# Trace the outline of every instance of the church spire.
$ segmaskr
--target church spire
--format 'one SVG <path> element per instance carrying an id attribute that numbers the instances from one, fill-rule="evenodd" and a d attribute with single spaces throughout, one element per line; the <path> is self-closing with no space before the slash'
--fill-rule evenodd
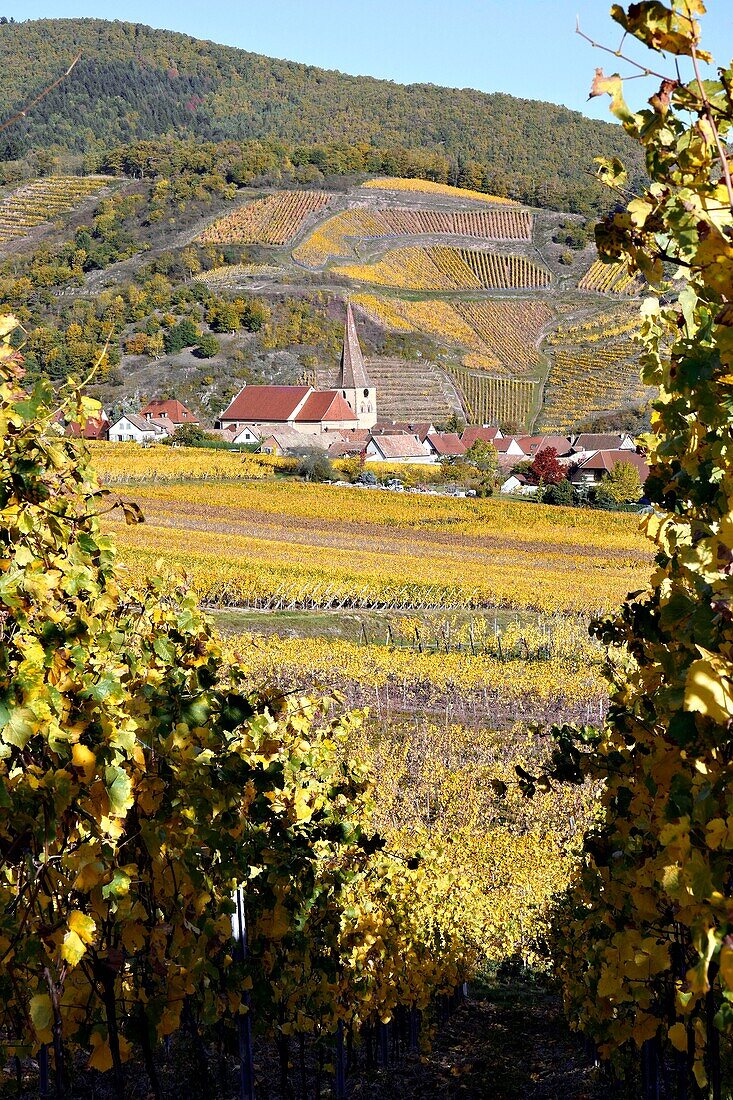
<path id="1" fill-rule="evenodd" d="M 340 390 L 357 390 L 371 388 L 357 334 L 356 327 L 350 302 L 347 300 L 344 340 L 337 386 Z"/>

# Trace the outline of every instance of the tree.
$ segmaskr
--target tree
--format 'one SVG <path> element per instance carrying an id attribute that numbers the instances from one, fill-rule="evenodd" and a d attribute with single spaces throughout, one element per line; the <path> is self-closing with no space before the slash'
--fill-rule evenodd
<path id="1" fill-rule="evenodd" d="M 557 458 L 557 449 L 549 447 L 537 452 L 529 468 L 529 475 L 535 483 L 541 482 L 546 485 L 555 485 L 566 477 L 566 471 Z"/>
<path id="2" fill-rule="evenodd" d="M 493 444 L 477 438 L 464 454 L 463 459 L 466 463 L 476 468 L 495 479 L 498 472 L 499 463 L 497 450 Z"/>
<path id="3" fill-rule="evenodd" d="M 730 905 L 733 767 L 733 467 L 731 458 L 733 433 L 733 189 L 727 152 L 733 127 L 732 70 L 720 69 L 719 80 L 701 79 L 700 62 L 710 58 L 700 46 L 699 0 L 613 5 L 612 18 L 654 52 L 653 69 L 670 69 L 646 107 L 635 112 L 625 103 L 622 77 L 597 71 L 591 94 L 610 94 L 611 108 L 629 135 L 644 147 L 651 184 L 634 194 L 618 159 L 601 160 L 598 174 L 613 190 L 615 207 L 595 229 L 601 257 L 609 264 L 623 260 L 650 283 L 641 309 L 644 385 L 659 387 L 648 438 L 650 473 L 644 489 L 654 509 L 643 522 L 656 551 L 650 589 L 630 594 L 619 613 L 594 624 L 593 633 L 609 649 L 610 711 L 602 730 L 566 726 L 555 732 L 558 747 L 549 776 L 578 783 L 587 777 L 599 784 L 601 817 L 585 840 L 581 871 L 558 921 L 558 964 L 571 1021 L 592 1036 L 605 1057 L 643 1046 L 647 1082 L 654 1086 L 662 1057 L 677 1076 L 676 1095 L 699 1095 L 709 1082 L 713 1096 L 720 1097 L 720 1038 L 733 1035 L 733 914 Z M 676 285 L 665 283 L 667 271 L 675 273 Z M 691 66 L 693 76 L 687 83 L 681 74 Z"/>
<path id="4" fill-rule="evenodd" d="M 218 300 L 209 307 L 206 314 L 206 320 L 214 333 L 234 333 L 240 327 L 241 315 L 233 302 Z"/>
<path id="5" fill-rule="evenodd" d="M 170 445 L 177 444 L 183 446 L 199 446 L 216 441 L 216 438 L 207 432 L 198 425 L 194 424 L 181 424 L 175 430 L 171 436 L 167 437 L 163 442 Z"/>
<path id="6" fill-rule="evenodd" d="M 222 348 L 216 337 L 210 334 L 205 334 L 200 337 L 197 345 L 194 349 L 193 354 L 198 358 L 210 358 L 218 354 Z"/>
<path id="7" fill-rule="evenodd" d="M 608 494 L 618 503 L 635 503 L 639 501 L 642 495 L 642 486 L 637 468 L 633 464 L 626 462 L 617 462 L 604 481 L 604 487 Z"/>
<path id="8" fill-rule="evenodd" d="M 175 354 L 186 348 L 197 344 L 200 338 L 200 334 L 194 322 L 188 319 L 183 319 L 165 332 L 163 343 L 166 354 Z"/>

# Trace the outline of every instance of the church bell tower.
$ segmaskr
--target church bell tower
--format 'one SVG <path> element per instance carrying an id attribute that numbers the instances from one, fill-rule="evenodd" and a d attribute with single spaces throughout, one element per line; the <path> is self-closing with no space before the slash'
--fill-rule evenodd
<path id="1" fill-rule="evenodd" d="M 376 389 L 369 379 L 357 334 L 356 327 L 350 302 L 347 302 L 344 341 L 336 387 L 357 415 L 359 428 L 372 428 L 377 420 L 377 400 Z"/>

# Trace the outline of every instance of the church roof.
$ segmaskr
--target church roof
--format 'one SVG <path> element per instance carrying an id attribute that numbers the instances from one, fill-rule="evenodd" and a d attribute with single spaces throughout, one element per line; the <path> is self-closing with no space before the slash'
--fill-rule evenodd
<path id="1" fill-rule="evenodd" d="M 350 302 L 347 302 L 344 341 L 338 378 L 337 387 L 342 390 L 371 388 L 357 334 L 356 327 Z"/>
<path id="2" fill-rule="evenodd" d="M 233 420 L 242 421 L 246 423 L 269 422 L 286 422 L 292 418 L 311 391 L 309 386 L 266 386 L 247 385 L 237 394 L 228 407 L 219 417 L 220 421 Z"/>
<path id="3" fill-rule="evenodd" d="M 295 422 L 350 421 L 356 422 L 358 418 L 351 407 L 337 391 L 313 391 L 295 416 Z"/>

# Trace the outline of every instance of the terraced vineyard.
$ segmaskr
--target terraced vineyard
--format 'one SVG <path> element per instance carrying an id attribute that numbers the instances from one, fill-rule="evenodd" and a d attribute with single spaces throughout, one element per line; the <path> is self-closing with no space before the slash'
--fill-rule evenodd
<path id="1" fill-rule="evenodd" d="M 641 287 L 640 277 L 629 272 L 627 265 L 623 264 L 607 264 L 596 259 L 578 284 L 580 290 L 589 290 L 601 293 L 631 296 L 638 294 Z"/>
<path id="2" fill-rule="evenodd" d="M 335 196 L 325 191 L 281 191 L 267 196 L 239 208 L 209 225 L 197 239 L 202 243 L 224 244 L 229 243 L 258 243 L 266 245 L 283 245 L 295 236 L 308 216 L 328 206 Z"/>
<path id="3" fill-rule="evenodd" d="M 480 338 L 482 345 L 490 351 L 505 368 L 520 373 L 539 364 L 541 357 L 536 345 L 540 331 L 555 315 L 547 302 L 540 300 L 502 301 L 483 300 L 467 302 L 456 302 L 454 308 Z"/>
<path id="4" fill-rule="evenodd" d="M 505 197 L 492 195 L 474 190 L 459 188 L 450 185 L 438 183 L 422 179 L 410 179 L 390 177 L 379 177 L 364 182 L 361 186 L 365 188 L 395 191 L 402 191 L 421 192 L 435 196 L 446 196 L 462 200 L 472 200 L 512 206 L 517 205 L 514 201 Z"/>
<path id="5" fill-rule="evenodd" d="M 537 347 L 542 328 L 553 318 L 554 313 L 549 303 L 539 299 L 460 301 L 447 302 L 436 299 L 420 301 L 369 294 L 356 294 L 351 296 L 352 303 L 385 327 L 398 331 L 419 331 L 440 340 L 447 340 L 471 349 L 461 358 L 465 366 L 499 375 L 525 374 L 539 365 L 543 359 Z"/>
<path id="6" fill-rule="evenodd" d="M 414 422 L 441 422 L 454 413 L 463 414 L 463 404 L 460 394 L 450 376 L 436 364 L 422 360 L 417 362 L 398 358 L 378 357 L 369 360 L 369 376 L 377 389 L 379 397 L 379 414 L 380 418 Z M 331 388 L 334 384 L 334 377 L 327 369 L 319 369 L 309 381 L 323 388 Z"/>
<path id="7" fill-rule="evenodd" d="M 422 290 L 523 289 L 548 287 L 552 280 L 550 272 L 523 255 L 454 248 L 446 246 L 414 246 L 389 250 L 374 264 L 346 265 L 339 268 L 339 273 L 358 281 L 403 289 Z"/>
<path id="8" fill-rule="evenodd" d="M 400 207 L 373 210 L 363 205 L 335 214 L 320 226 L 302 243 L 295 249 L 293 255 L 298 261 L 312 267 L 320 267 L 331 259 L 358 257 L 359 241 L 407 236 L 434 235 L 469 237 L 485 240 L 506 241 L 528 241 L 532 239 L 532 215 L 530 211 L 509 207 L 485 210 L 447 210 Z"/>
<path id="9" fill-rule="evenodd" d="M 514 430 L 521 430 L 528 427 L 536 405 L 538 383 L 534 380 L 499 377 L 477 372 L 452 364 L 450 371 L 463 396 L 467 415 L 470 422 L 479 424 L 496 423 Z"/>
<path id="10" fill-rule="evenodd" d="M 38 226 L 51 222 L 71 211 L 79 202 L 112 182 L 112 177 L 85 177 L 50 176 L 37 179 L 23 185 L 0 202 L 0 245 L 23 237 Z"/>
<path id="11" fill-rule="evenodd" d="M 639 324 L 635 308 L 630 306 L 568 326 L 559 326 L 548 338 L 548 343 L 553 349 L 552 363 L 546 386 L 541 422 L 544 429 L 565 432 L 595 415 L 643 404 L 651 392 L 640 382 L 638 360 L 639 348 L 632 338 Z"/>

